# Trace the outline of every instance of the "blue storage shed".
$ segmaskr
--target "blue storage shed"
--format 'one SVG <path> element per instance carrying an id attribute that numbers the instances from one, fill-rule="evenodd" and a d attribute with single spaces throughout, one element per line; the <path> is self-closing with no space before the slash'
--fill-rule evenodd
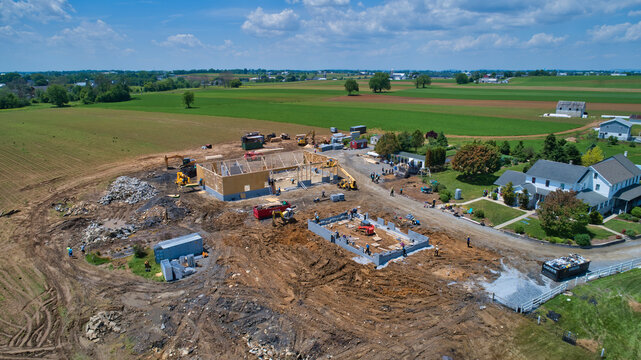
<path id="1" fill-rule="evenodd" d="M 160 242 L 153 247 L 156 262 L 159 263 L 163 260 L 166 259 L 170 260 L 179 258 L 181 256 L 190 255 L 198 255 L 203 253 L 203 238 L 197 233 L 193 233 L 191 234 Z"/>

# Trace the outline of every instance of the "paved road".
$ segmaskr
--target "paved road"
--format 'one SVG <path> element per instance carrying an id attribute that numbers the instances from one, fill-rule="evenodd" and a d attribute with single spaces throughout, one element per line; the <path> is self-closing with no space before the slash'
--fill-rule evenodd
<path id="1" fill-rule="evenodd" d="M 547 259 L 574 253 L 578 253 L 591 259 L 594 268 L 603 267 L 631 259 L 641 257 L 641 241 L 628 241 L 624 243 L 602 248 L 588 249 L 572 248 L 515 237 L 489 227 L 483 227 L 455 217 L 450 214 L 438 209 L 424 208 L 423 204 L 415 200 L 402 196 L 390 197 L 388 191 L 382 187 L 371 182 L 368 174 L 373 171 L 380 172 L 382 165 L 375 165 L 368 163 L 355 155 L 367 151 L 334 151 L 326 155 L 336 157 L 340 162 L 356 179 L 360 189 L 366 191 L 379 198 L 382 204 L 388 204 L 392 209 L 413 214 L 426 226 L 442 229 L 454 237 L 465 239 L 469 234 L 475 243 L 491 248 L 504 255 L 509 256 L 504 250 L 516 251 L 535 259 Z"/>

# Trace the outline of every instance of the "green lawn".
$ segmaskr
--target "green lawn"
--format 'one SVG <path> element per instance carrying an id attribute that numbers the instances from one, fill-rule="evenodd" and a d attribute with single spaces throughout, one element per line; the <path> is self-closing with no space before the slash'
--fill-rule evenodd
<path id="1" fill-rule="evenodd" d="M 452 202 L 463 202 L 478 198 L 483 196 L 483 190 L 488 190 L 488 192 L 497 187 L 493 183 L 507 170 L 521 171 L 526 164 L 520 164 L 515 166 L 502 168 L 502 169 L 493 174 L 479 175 L 468 178 L 462 176 L 459 172 L 449 169 L 445 171 L 433 173 L 431 177 L 424 178 L 428 181 L 436 180 L 441 184 L 445 185 L 449 191 L 451 191 L 453 195 L 456 189 L 461 189 L 462 193 L 462 199 L 458 201 L 452 200 Z"/>
<path id="2" fill-rule="evenodd" d="M 128 266 L 131 271 L 135 274 L 143 277 L 149 279 L 156 281 L 164 281 L 164 276 L 154 276 L 161 271 L 160 264 L 156 263 L 152 249 L 146 249 L 147 256 L 143 258 L 138 258 L 132 255 L 128 258 Z M 146 260 L 150 262 L 151 268 L 151 272 L 146 272 L 144 264 Z"/>
<path id="3" fill-rule="evenodd" d="M 518 225 L 523 226 L 526 235 L 530 237 L 557 243 L 569 243 L 573 242 L 573 239 L 566 239 L 555 237 L 551 237 L 547 235 L 541 226 L 540 222 L 537 218 L 529 217 L 528 218 L 518 221 L 505 227 L 505 229 L 515 230 Z M 592 225 L 587 225 L 588 233 L 593 240 L 606 239 L 614 235 L 608 231 Z"/>
<path id="4" fill-rule="evenodd" d="M 525 212 L 519 209 L 510 207 L 492 202 L 487 200 L 480 200 L 464 206 L 468 209 L 472 208 L 474 212 L 479 210 L 483 210 L 485 217 L 489 220 L 492 225 L 498 225 L 517 217 L 523 215 Z"/>
<path id="5" fill-rule="evenodd" d="M 570 331 L 576 334 L 578 339 L 595 340 L 598 344 L 598 349 L 605 348 L 608 359 L 641 359 L 641 312 L 632 310 L 629 301 L 641 302 L 641 270 L 635 269 L 630 271 L 594 281 L 573 289 L 573 296 L 560 295 L 548 302 L 535 312 L 543 317 L 551 310 L 561 314 L 560 322 L 556 323 L 548 319 L 539 328 L 543 329 L 552 336 L 547 343 L 533 348 L 533 352 L 547 352 L 548 348 L 564 347 L 558 335 L 565 331 Z M 522 334 L 525 338 L 531 335 Z"/>
<path id="6" fill-rule="evenodd" d="M 526 77 L 512 78 L 507 86 L 525 86 L 566 87 L 582 87 L 605 88 L 620 88 L 641 89 L 641 76 L 614 77 L 610 76 L 533 76 L 531 77 Z"/>
<path id="7" fill-rule="evenodd" d="M 99 256 L 99 255 L 93 252 L 86 254 L 85 258 L 88 263 L 95 265 L 101 265 L 107 263 L 111 261 L 109 258 Z"/>
<path id="8" fill-rule="evenodd" d="M 624 230 L 634 230 L 637 234 L 641 234 L 641 224 L 623 220 L 615 218 L 603 224 L 608 228 L 620 233 Z"/>

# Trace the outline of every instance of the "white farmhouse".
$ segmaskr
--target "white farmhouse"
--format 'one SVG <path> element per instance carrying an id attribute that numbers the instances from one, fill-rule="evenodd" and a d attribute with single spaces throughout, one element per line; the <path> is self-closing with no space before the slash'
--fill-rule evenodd
<path id="1" fill-rule="evenodd" d="M 508 170 L 494 183 L 499 186 L 505 186 L 508 182 L 512 182 L 516 192 L 522 192 L 526 189 L 531 199 L 530 206 L 537 208 L 549 193 L 560 189 L 564 191 L 577 191 L 577 198 L 589 205 L 591 211 L 597 211 L 603 214 L 608 213 L 624 212 L 641 203 L 641 169 L 622 154 L 618 154 L 589 167 L 580 166 L 545 160 L 538 160 L 525 174 Z"/>
<path id="2" fill-rule="evenodd" d="M 631 122 L 618 117 L 611 120 L 604 122 L 600 124 L 599 133 L 598 137 L 602 139 L 607 139 L 611 137 L 614 137 L 622 141 L 628 141 L 632 139 L 631 130 L 632 126 Z"/>

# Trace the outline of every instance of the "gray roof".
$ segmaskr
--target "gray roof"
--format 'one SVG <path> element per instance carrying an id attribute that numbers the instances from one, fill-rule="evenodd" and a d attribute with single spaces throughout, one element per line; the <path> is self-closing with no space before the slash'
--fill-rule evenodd
<path id="1" fill-rule="evenodd" d="M 493 184 L 500 186 L 504 186 L 511 181 L 514 186 L 519 186 L 525 183 L 525 179 L 526 177 L 525 173 L 511 170 L 508 170 L 500 176 Z"/>
<path id="2" fill-rule="evenodd" d="M 548 190 L 536 187 L 536 186 L 530 183 L 525 183 L 523 186 L 523 188 L 527 190 L 529 194 L 538 194 L 546 196 L 550 193 L 550 190 Z"/>
<path id="3" fill-rule="evenodd" d="M 578 193 L 576 197 L 586 203 L 590 206 L 595 206 L 609 200 L 608 198 L 596 192 L 591 190 L 586 190 L 588 191 L 582 191 Z"/>
<path id="4" fill-rule="evenodd" d="M 626 201 L 630 201 L 635 199 L 641 197 L 641 185 L 637 184 L 633 186 L 626 189 L 622 189 L 617 197 L 621 200 Z"/>
<path id="5" fill-rule="evenodd" d="M 618 154 L 593 165 L 592 168 L 607 180 L 612 185 L 625 181 L 636 176 L 641 176 L 641 170 L 625 156 L 621 154 Z"/>
<path id="6" fill-rule="evenodd" d="M 400 151 L 402 152 L 400 152 L 395 155 L 399 156 L 413 159 L 421 161 L 425 161 L 425 156 L 407 152 Z"/>
<path id="7" fill-rule="evenodd" d="M 585 107 L 585 102 L 577 101 L 566 101 L 560 100 L 562 101 L 558 101 L 557 105 L 557 109 L 559 107 L 572 108 L 578 110 L 578 108 L 582 108 Z"/>
<path id="8" fill-rule="evenodd" d="M 588 168 L 581 166 L 568 164 L 546 160 L 538 160 L 527 172 L 526 174 L 537 178 L 555 180 L 567 184 L 574 184 L 580 181 L 583 176 L 588 172 Z"/>
<path id="9" fill-rule="evenodd" d="M 602 126 L 610 123 L 617 122 L 629 128 L 632 127 L 633 124 L 629 121 L 625 120 L 621 118 L 614 118 L 614 119 L 606 121 L 600 124 L 600 126 Z"/>
<path id="10" fill-rule="evenodd" d="M 159 248 L 164 249 L 168 248 L 185 243 L 188 243 L 193 241 L 202 239 L 202 238 L 199 233 L 193 233 L 186 235 L 182 236 L 168 240 L 160 242 L 154 246 L 154 249 Z"/>

